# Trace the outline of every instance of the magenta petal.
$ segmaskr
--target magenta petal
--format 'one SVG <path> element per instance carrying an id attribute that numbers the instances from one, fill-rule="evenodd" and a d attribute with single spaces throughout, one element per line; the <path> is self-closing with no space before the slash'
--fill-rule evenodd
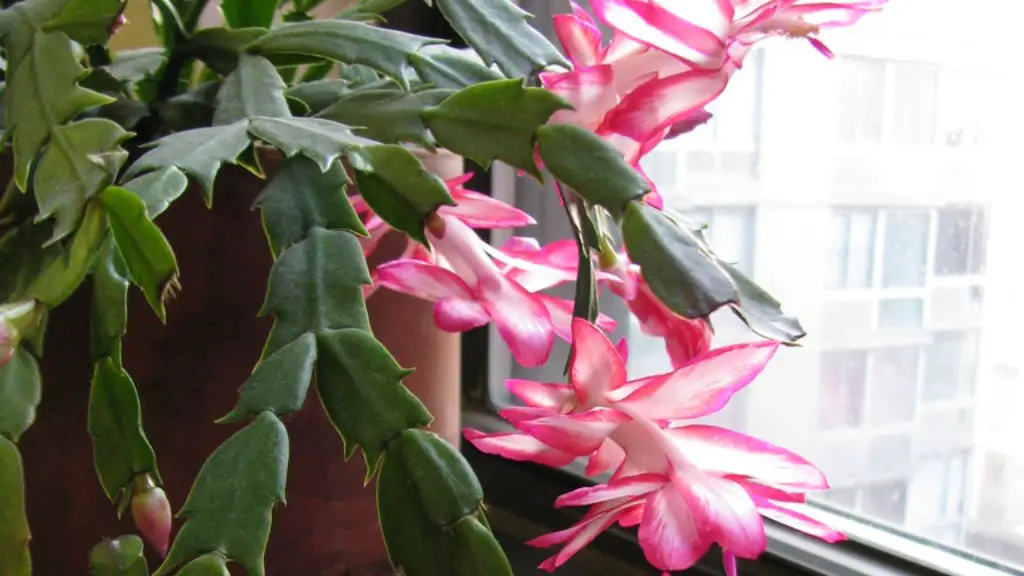
<path id="1" fill-rule="evenodd" d="M 510 460 L 535 462 L 553 467 L 565 466 L 574 460 L 573 456 L 552 448 L 525 434 L 507 433 L 486 434 L 472 429 L 463 429 L 463 436 L 481 452 L 501 456 Z"/>
<path id="2" fill-rule="evenodd" d="M 482 298 L 484 306 L 494 322 L 499 334 L 508 346 L 515 359 L 526 367 L 533 367 L 543 365 L 550 355 L 554 341 L 554 331 L 549 313 L 544 304 L 517 284 L 504 278 L 497 287 L 486 289 Z"/>
<path id="3" fill-rule="evenodd" d="M 435 301 L 451 296 L 466 300 L 474 299 L 472 292 L 468 285 L 454 273 L 444 268 L 417 260 L 393 260 L 377 267 L 378 280 L 382 285 L 395 291 L 414 296 L 430 301 Z"/>
<path id="4" fill-rule="evenodd" d="M 609 112 L 598 130 L 621 134 L 638 141 L 643 142 L 663 132 L 677 122 L 703 108 L 720 95 L 727 85 L 729 75 L 721 70 L 695 70 L 651 80 L 636 88 Z"/>
<path id="5" fill-rule="evenodd" d="M 604 440 L 622 423 L 630 420 L 629 416 L 615 410 L 601 409 L 594 409 L 587 412 L 564 415 L 549 415 L 537 418 L 512 422 L 516 428 L 533 436 L 545 444 L 577 456 L 586 456 L 596 451 Z"/>
<path id="6" fill-rule="evenodd" d="M 540 565 L 543 570 L 552 571 L 562 565 L 580 550 L 595 539 L 600 533 L 608 528 L 624 513 L 638 505 L 633 502 L 625 502 L 595 506 L 599 513 L 589 513 L 585 518 L 575 525 L 567 529 L 531 540 L 526 544 L 536 547 L 546 547 L 563 543 L 567 544 L 563 549 Z"/>
<path id="7" fill-rule="evenodd" d="M 706 519 L 701 515 L 694 515 L 700 509 L 690 505 L 681 492 L 670 483 L 647 498 L 638 532 L 639 541 L 648 562 L 658 569 L 667 570 L 684 570 L 690 567 L 705 554 L 713 542 L 705 525 Z"/>
<path id="8" fill-rule="evenodd" d="M 610 439 L 605 439 L 599 448 L 589 459 L 585 472 L 588 477 L 596 476 L 617 468 L 625 458 L 625 453 L 621 447 L 615 442 Z"/>
<path id="9" fill-rule="evenodd" d="M 485 325 L 489 322 L 490 318 L 485 309 L 478 301 L 449 296 L 436 301 L 433 311 L 435 322 L 440 329 L 449 332 L 459 333 Z"/>
<path id="10" fill-rule="evenodd" d="M 551 317 L 553 327 L 557 336 L 568 342 L 572 342 L 572 334 L 571 329 L 573 318 L 574 301 L 572 301 L 541 294 L 535 294 L 545 305 Z M 600 329 L 607 331 L 613 331 L 616 326 L 615 320 L 604 314 L 599 314 L 596 324 Z"/>
<path id="11" fill-rule="evenodd" d="M 725 574 L 727 576 L 738 576 L 737 571 L 737 563 L 735 555 L 728 551 L 723 551 L 723 562 Z"/>
<path id="12" fill-rule="evenodd" d="M 688 500 L 703 507 L 702 513 L 707 521 L 707 528 L 721 547 L 730 551 L 739 557 L 751 559 L 755 558 L 765 549 L 766 541 L 762 519 L 751 496 L 736 482 L 700 472 L 690 472 L 676 478 L 675 486 L 679 490 L 685 492 Z"/>
<path id="13" fill-rule="evenodd" d="M 698 418 L 716 412 L 725 406 L 734 394 L 748 384 L 760 373 L 777 349 L 778 342 L 764 341 L 720 348 L 697 357 L 688 364 L 672 372 L 651 378 L 639 390 L 627 387 L 609 392 L 608 399 L 643 414 L 653 420 L 674 420 Z"/>
<path id="14" fill-rule="evenodd" d="M 644 495 L 659 489 L 668 482 L 668 477 L 661 474 L 643 474 L 614 480 L 604 485 L 589 486 L 564 494 L 557 498 L 555 503 L 555 507 L 572 506 L 582 506 L 591 505 L 619 498 L 633 498 Z"/>
<path id="15" fill-rule="evenodd" d="M 693 464 L 706 471 L 721 475 L 735 475 L 751 477 L 762 483 L 773 485 L 794 487 L 806 490 L 819 490 L 829 488 L 823 473 L 806 460 L 797 454 L 750 436 L 719 427 L 702 425 L 693 425 L 670 429 L 666 431 Z"/>
<path id="16" fill-rule="evenodd" d="M 457 201 L 457 206 L 443 206 L 438 209 L 440 213 L 457 217 L 467 225 L 474 228 L 500 228 L 521 227 L 536 224 L 535 220 L 528 214 L 499 200 L 473 191 L 457 188 L 458 192 L 453 192 L 453 198 Z"/>
<path id="17" fill-rule="evenodd" d="M 629 351 L 628 341 L 626 337 L 622 337 L 616 347 L 617 353 L 621 356 L 624 363 L 628 363 Z"/>
<path id="18" fill-rule="evenodd" d="M 711 63 L 720 58 L 725 48 L 724 40 L 731 21 L 731 4 L 727 2 L 715 2 L 722 10 L 714 10 L 711 2 L 668 2 L 661 0 L 645 2 L 641 0 L 591 0 L 591 6 L 597 18 L 616 30 L 640 42 L 692 62 Z"/>
<path id="19" fill-rule="evenodd" d="M 546 383 L 516 379 L 508 379 L 505 383 L 509 390 L 529 407 L 544 408 L 557 412 L 573 398 L 573 393 L 570 387 L 564 384 Z"/>
<path id="20" fill-rule="evenodd" d="M 567 55 L 574 66 L 579 67 L 591 66 L 599 63 L 601 56 L 601 32 L 583 10 L 574 5 L 574 14 L 558 14 L 553 17 L 553 23 L 555 32 Z"/>
<path id="21" fill-rule="evenodd" d="M 601 330 L 584 320 L 577 318 L 572 322 L 573 344 L 570 362 L 570 383 L 581 403 L 589 402 L 590 397 L 603 398 L 606 392 L 619 386 L 626 381 L 626 373 L 625 364 L 615 348 Z"/>

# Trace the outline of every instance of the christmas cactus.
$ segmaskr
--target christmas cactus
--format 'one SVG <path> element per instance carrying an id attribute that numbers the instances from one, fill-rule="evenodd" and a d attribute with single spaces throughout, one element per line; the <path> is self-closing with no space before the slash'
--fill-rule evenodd
<path id="1" fill-rule="evenodd" d="M 725 551 L 727 573 L 735 574 L 735 557 L 754 558 L 766 547 L 762 515 L 832 541 L 842 536 L 813 519 L 802 506 L 807 491 L 828 488 L 822 473 L 796 454 L 735 432 L 684 421 L 716 412 L 760 372 L 780 344 L 794 344 L 804 332 L 770 295 L 714 252 L 697 226 L 667 209 L 638 162 L 661 141 L 683 135 L 709 119 L 704 107 L 724 90 L 754 44 L 774 36 L 804 39 L 828 57 L 820 30 L 852 24 L 885 2 L 810 3 L 797 0 L 590 0 L 592 15 L 575 4 L 553 22 L 566 56 L 529 25 L 528 15 L 508 0 L 436 0 L 436 7 L 472 49 L 383 27 L 381 13 L 402 1 L 359 0 L 330 20 L 311 17 L 318 0 L 220 0 L 224 27 L 199 28 L 207 0 L 151 0 L 161 47 L 111 54 L 105 43 L 122 26 L 125 0 L 5 0 L 1 20 L 5 137 L 13 167 L 0 207 L 0 575 L 31 573 L 23 475 L 17 442 L 34 419 L 43 386 L 39 368 L 49 313 L 85 284 L 91 284 L 93 376 L 87 413 L 98 481 L 117 515 L 129 509 L 141 535 L 165 559 L 153 574 L 227 574 L 229 561 L 261 576 L 274 508 L 285 500 L 290 438 L 282 419 L 301 409 L 314 378 L 327 415 L 344 440 L 343 458 L 360 449 L 376 489 L 380 523 L 393 565 L 405 575 L 508 575 L 512 572 L 486 521 L 481 486 L 457 449 L 426 430 L 432 416 L 401 383 L 409 374 L 371 332 L 364 300 L 381 288 L 431 300 L 439 328 L 458 333 L 492 322 L 517 361 L 531 367 L 549 362 L 555 337 L 572 342 L 567 384 L 508 381 L 524 405 L 502 412 L 517 431 L 489 434 L 466 429 L 465 437 L 482 451 L 558 467 L 586 457 L 588 474 L 614 473 L 609 481 L 562 496 L 556 505 L 593 506 L 581 523 L 532 542 L 565 547 L 541 567 L 554 570 L 609 525 L 639 526 L 639 541 L 650 563 L 661 570 L 686 569 L 715 543 Z M 121 360 L 128 290 L 135 285 L 160 319 L 174 313 L 172 296 L 182 288 L 175 253 L 154 220 L 194 182 L 212 204 L 218 170 L 227 162 L 269 180 L 257 203 L 273 258 L 263 313 L 275 319 L 259 361 L 241 387 L 237 403 L 220 422 L 244 425 L 209 456 L 175 517 L 163 489 L 155 453 L 145 435 L 137 389 Z M 559 194 L 574 237 L 544 246 L 522 237 L 495 249 L 473 230 L 530 226 L 530 215 L 466 188 L 467 176 L 445 181 L 428 171 L 410 148 L 451 151 L 486 167 L 498 160 Z M 614 347 L 604 333 L 615 325 L 599 311 L 599 286 L 622 298 L 646 333 L 663 338 L 675 371 L 628 382 L 624 370 L 625 342 Z M 140 537 L 129 535 L 99 543 L 86 562 L 97 575 L 149 574 Z M 709 314 L 729 306 L 762 340 L 711 351 Z M 369 270 L 366 259 L 390 230 L 409 237 L 401 256 Z M 279 171 L 265 176 L 259 158 L 270 148 L 286 158 Z M 564 282 L 576 282 L 573 302 L 543 293 Z M 598 21 L 612 31 L 605 43 Z"/>

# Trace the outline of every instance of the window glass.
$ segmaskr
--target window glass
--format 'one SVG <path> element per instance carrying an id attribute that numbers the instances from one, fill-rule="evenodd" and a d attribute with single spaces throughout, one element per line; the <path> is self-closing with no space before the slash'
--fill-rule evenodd
<path id="1" fill-rule="evenodd" d="M 848 289 L 866 288 L 871 285 L 874 268 L 875 229 L 876 211 L 854 210 L 839 209 L 832 214 L 830 225 L 830 248 L 829 261 L 833 263 L 832 272 L 829 278 L 829 287 Z"/>
<path id="2" fill-rule="evenodd" d="M 979 274 L 984 272 L 987 233 L 985 213 L 980 207 L 953 207 L 938 210 L 937 244 L 934 270 L 936 275 L 945 276 Z"/>
<path id="3" fill-rule="evenodd" d="M 887 425 L 913 422 L 916 405 L 919 361 L 919 350 L 915 347 L 883 348 L 872 353 L 869 392 L 870 399 L 869 420 L 872 425 Z"/>
<path id="4" fill-rule="evenodd" d="M 884 228 L 882 272 L 882 286 L 887 287 L 909 287 L 924 285 L 928 252 L 930 213 L 922 210 L 895 209 L 884 212 Z"/>
<path id="5" fill-rule="evenodd" d="M 921 327 L 923 319 L 923 300 L 918 298 L 893 298 L 879 301 L 878 322 L 879 328 L 904 328 Z"/>
<path id="6" fill-rule="evenodd" d="M 852 428 L 862 424 L 865 401 L 867 366 L 867 353 L 863 351 L 839 351 L 822 354 L 822 367 L 819 388 L 819 406 L 818 411 L 819 427 L 823 429 Z"/>
<path id="7" fill-rule="evenodd" d="M 848 143 L 865 142 L 878 142 L 882 139 L 884 112 L 886 70 L 884 61 L 858 58 L 847 58 L 840 61 L 838 73 L 840 80 L 837 85 L 839 96 L 839 113 L 835 116 L 838 123 L 838 134 L 840 141 Z"/>
<path id="8" fill-rule="evenodd" d="M 948 331 L 935 333 L 934 338 L 926 353 L 927 357 L 923 388 L 923 399 L 927 402 L 948 400 L 971 395 L 978 369 L 977 358 L 979 339 L 976 331 Z"/>

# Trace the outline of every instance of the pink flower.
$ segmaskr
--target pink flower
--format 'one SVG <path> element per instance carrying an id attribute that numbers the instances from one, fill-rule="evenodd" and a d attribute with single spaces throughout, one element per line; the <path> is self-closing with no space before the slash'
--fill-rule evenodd
<path id="1" fill-rule="evenodd" d="M 451 196 L 456 202 L 456 206 L 441 206 L 437 213 L 455 216 L 471 227 L 490 229 L 521 227 L 537 224 L 535 220 L 528 214 L 501 201 L 471 190 L 466 189 L 463 185 L 473 177 L 473 173 L 466 173 L 445 182 Z M 360 194 L 349 198 L 356 212 L 365 216 L 364 226 L 369 234 L 369 238 L 360 238 L 365 256 L 369 256 L 377 247 L 380 240 L 390 229 L 386 222 L 374 213 Z M 414 249 L 410 248 L 400 257 L 410 257 Z"/>
<path id="2" fill-rule="evenodd" d="M 501 413 L 519 432 L 487 435 L 468 429 L 464 436 L 480 450 L 517 460 L 529 460 L 559 467 L 578 457 L 589 458 L 588 475 L 615 469 L 609 483 L 584 488 L 559 497 L 556 506 L 592 506 L 584 519 L 570 528 L 532 540 L 534 546 L 564 545 L 562 549 L 540 566 L 553 571 L 612 524 L 639 526 L 639 539 L 649 563 L 662 570 L 688 569 L 716 542 L 726 551 L 727 568 L 736 557 L 755 558 L 766 546 L 761 515 L 774 518 L 830 541 L 842 536 L 811 518 L 801 507 L 806 491 L 828 488 L 823 475 L 807 461 L 790 452 L 748 436 L 712 426 L 687 425 L 683 422 L 717 412 L 762 370 L 778 346 L 773 342 L 743 344 L 702 353 L 672 372 L 627 382 L 623 359 L 601 331 L 582 320 L 573 321 L 574 345 L 568 385 L 511 380 L 507 386 L 526 405 L 505 410 Z"/>
<path id="3" fill-rule="evenodd" d="M 615 271 L 622 279 L 622 283 L 610 285 L 611 291 L 622 298 L 645 334 L 664 339 L 666 350 L 674 368 L 680 368 L 697 356 L 709 351 L 712 334 L 711 326 L 703 319 L 688 319 L 673 312 L 655 296 L 640 273 L 638 267 L 630 263 L 626 255 L 622 254 L 618 258 Z"/>
<path id="4" fill-rule="evenodd" d="M 575 278 L 575 255 L 569 272 L 567 248 L 571 245 L 572 253 L 576 253 L 575 244 L 556 243 L 543 248 L 528 239 L 513 239 L 506 245 L 519 247 L 508 255 L 489 246 L 459 219 L 451 215 L 437 216 L 444 225 L 428 231 L 428 237 L 438 256 L 437 261 L 396 260 L 382 265 L 376 270 L 377 282 L 393 290 L 434 302 L 434 320 L 443 331 L 460 332 L 484 325 L 493 320 L 517 360 L 527 366 L 541 365 L 548 359 L 555 335 L 570 342 L 573 302 L 538 292 L 556 284 Z M 615 329 L 615 320 L 602 314 L 597 321 L 598 326 L 607 330 Z M 501 268 L 491 258 L 493 254 L 506 259 Z M 529 267 L 527 274 L 515 265 Z"/>
<path id="5" fill-rule="evenodd" d="M 132 493 L 131 508 L 133 520 L 141 533 L 156 549 L 162 558 L 166 555 L 168 547 L 172 520 L 172 513 L 166 495 L 162 489 L 154 484 L 148 474 L 141 474 L 134 479 Z"/>
<path id="6" fill-rule="evenodd" d="M 460 332 L 484 325 L 493 320 L 501 336 L 519 362 L 527 366 L 537 366 L 546 362 L 553 344 L 554 332 L 550 312 L 541 297 L 530 293 L 517 283 L 504 276 L 487 254 L 484 242 L 462 221 L 451 215 L 436 215 L 435 223 L 428 227 L 427 236 L 438 256 L 443 259 L 444 266 L 415 260 L 396 260 L 379 266 L 377 270 L 379 282 L 390 289 L 434 302 L 434 320 L 443 331 Z"/>
<path id="7" fill-rule="evenodd" d="M 602 47 L 596 24 L 585 11 L 572 3 L 573 13 L 555 16 L 555 29 L 575 69 L 567 72 L 541 74 L 542 85 L 573 103 L 575 109 L 555 113 L 551 122 L 574 123 L 594 131 L 623 153 L 626 160 L 633 165 L 664 139 L 689 130 L 706 114 L 703 108 L 719 96 L 756 42 L 774 36 L 805 38 L 823 54 L 832 54 L 816 37 L 820 29 L 850 25 L 886 4 L 886 0 L 868 0 L 840 3 L 769 0 L 757 3 L 723 0 L 698 0 L 683 2 L 664 0 L 592 0 L 591 5 L 597 18 L 613 29 L 612 42 Z"/>

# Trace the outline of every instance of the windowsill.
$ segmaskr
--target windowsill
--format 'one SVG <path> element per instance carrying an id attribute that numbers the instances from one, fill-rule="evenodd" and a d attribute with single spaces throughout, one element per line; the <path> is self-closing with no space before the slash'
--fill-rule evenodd
<path id="1" fill-rule="evenodd" d="M 764 523 L 769 543 L 766 552 L 757 561 L 740 563 L 740 573 L 746 576 L 796 576 L 800 574 L 830 576 L 1001 576 L 1023 574 L 984 558 L 967 556 L 926 541 L 895 533 L 881 526 L 822 509 L 821 518 L 849 535 L 849 541 L 839 544 L 828 544 L 770 521 Z M 521 542 L 548 532 L 566 528 L 583 515 L 579 509 L 555 509 L 552 504 L 557 496 L 578 487 L 584 482 L 580 467 L 573 465 L 558 470 L 486 455 L 466 443 L 463 450 L 483 483 L 495 531 L 509 541 L 516 564 L 544 560 L 553 550 L 524 551 L 511 540 Z M 621 574 L 625 576 L 655 574 L 645 563 L 634 532 L 614 529 L 604 534 L 571 561 L 562 572 L 566 574 Z M 511 431 L 511 426 L 485 409 L 469 409 L 463 413 L 464 425 L 487 432 Z M 722 575 L 719 552 L 712 551 L 689 573 Z M 517 567 L 516 574 L 531 574 L 528 567 Z"/>

